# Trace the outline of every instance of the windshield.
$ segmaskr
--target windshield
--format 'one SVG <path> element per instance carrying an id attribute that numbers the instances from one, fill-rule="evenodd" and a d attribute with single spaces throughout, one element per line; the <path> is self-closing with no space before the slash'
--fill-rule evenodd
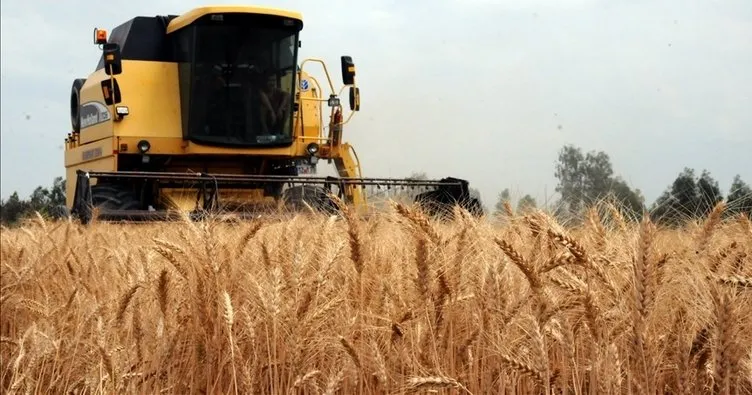
<path id="1" fill-rule="evenodd" d="M 192 26 L 191 32 L 183 36 L 179 44 L 182 59 L 193 58 L 189 68 L 185 62 L 181 66 L 181 90 L 184 102 L 184 125 L 188 139 L 205 144 L 247 146 L 269 144 L 282 144 L 291 142 L 294 78 L 297 50 L 297 33 L 292 29 L 281 26 L 265 26 L 258 23 L 224 23 L 220 21 Z"/>

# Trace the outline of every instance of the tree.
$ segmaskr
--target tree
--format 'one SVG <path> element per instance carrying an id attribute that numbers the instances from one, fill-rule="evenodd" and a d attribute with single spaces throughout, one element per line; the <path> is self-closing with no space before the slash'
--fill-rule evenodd
<path id="1" fill-rule="evenodd" d="M 31 206 L 28 201 L 22 200 L 19 197 L 17 192 L 13 192 L 7 201 L 0 201 L 0 218 L 3 224 L 11 224 L 15 223 L 25 215 L 27 214 Z"/>
<path id="2" fill-rule="evenodd" d="M 505 202 L 509 203 L 511 199 L 510 197 L 510 193 L 508 188 L 506 188 L 499 193 L 497 201 L 494 207 L 495 211 L 494 212 L 496 215 L 501 214 L 505 212 L 504 204 Z"/>
<path id="3" fill-rule="evenodd" d="M 50 192 L 50 203 L 55 206 L 64 205 L 66 204 L 66 180 L 61 177 L 56 177 L 53 181 L 53 186 Z"/>
<path id="4" fill-rule="evenodd" d="M 582 168 L 582 164 L 584 157 L 580 149 L 570 145 L 566 145 L 560 150 L 558 158 L 559 163 L 556 166 L 555 176 L 560 180 L 555 189 L 555 190 L 561 194 L 562 203 L 572 212 L 577 212 L 581 207 L 584 189 L 584 173 Z"/>
<path id="5" fill-rule="evenodd" d="M 428 178 L 427 174 L 424 172 L 414 172 L 409 176 L 406 178 L 409 180 L 427 180 Z"/>
<path id="6" fill-rule="evenodd" d="M 703 170 L 699 179 L 697 182 L 697 194 L 698 200 L 695 206 L 696 208 L 695 215 L 704 216 L 708 215 L 712 211 L 716 204 L 724 200 L 724 198 L 720 190 L 718 182 L 712 178 L 710 174 L 707 170 Z"/>
<path id="7" fill-rule="evenodd" d="M 697 183 L 694 169 L 685 168 L 673 183 L 671 194 L 675 197 L 677 204 L 677 210 L 681 213 L 688 216 L 696 213 L 698 197 L 697 188 Z"/>
<path id="8" fill-rule="evenodd" d="M 14 224 L 23 218 L 31 215 L 35 212 L 39 212 L 42 216 L 48 216 L 53 215 L 54 209 L 60 206 L 64 206 L 66 202 L 65 185 L 65 180 L 61 177 L 56 177 L 53 181 L 53 187 L 49 189 L 39 186 L 33 191 L 28 200 L 22 200 L 15 191 L 7 201 L 0 200 L 0 221 L 4 224 Z"/>
<path id="9" fill-rule="evenodd" d="M 684 168 L 668 189 L 663 192 L 654 203 L 651 209 L 653 220 L 657 222 L 661 222 L 675 225 L 682 221 L 682 218 L 686 218 L 690 216 L 694 213 L 697 199 L 696 188 L 696 178 L 693 169 L 688 168 Z"/>
<path id="10" fill-rule="evenodd" d="M 559 154 L 555 175 L 560 180 L 555 190 L 561 194 L 562 209 L 568 209 L 570 214 L 577 214 L 582 212 L 585 207 L 603 199 L 610 198 L 615 201 L 620 207 L 629 209 L 632 214 L 640 215 L 644 207 L 644 199 L 639 190 L 633 191 L 625 181 L 618 177 L 614 177 L 614 171 L 608 155 L 601 151 L 593 151 L 583 154 L 580 148 L 568 145 L 563 147 Z"/>
<path id="11" fill-rule="evenodd" d="M 585 157 L 583 167 L 584 179 L 583 177 L 584 197 L 591 202 L 604 197 L 610 189 L 613 173 L 612 165 L 609 156 L 603 152 L 589 152 Z"/>
<path id="12" fill-rule="evenodd" d="M 726 201 L 728 208 L 728 214 L 734 214 L 745 213 L 749 216 L 752 216 L 752 188 L 742 180 L 740 175 L 737 174 L 733 180 Z"/>
<path id="13" fill-rule="evenodd" d="M 658 222 L 677 225 L 688 219 L 707 216 L 716 204 L 724 199 L 717 182 L 711 176 L 707 169 L 703 171 L 698 179 L 694 169 L 685 167 L 670 186 L 656 201 L 651 209 L 653 219 Z"/>
<path id="14" fill-rule="evenodd" d="M 525 196 L 521 198 L 518 202 L 517 209 L 519 212 L 524 212 L 533 209 L 535 209 L 537 206 L 536 200 L 531 195 L 527 194 Z"/>
<path id="15" fill-rule="evenodd" d="M 637 220 L 641 219 L 645 208 L 644 197 L 639 189 L 632 190 L 626 182 L 619 177 L 615 177 L 609 186 L 609 197 L 621 210 L 626 215 Z"/>
<path id="16" fill-rule="evenodd" d="M 568 207 L 571 212 L 579 212 L 587 205 L 592 203 L 608 194 L 612 180 L 613 170 L 609 156 L 605 153 L 592 151 L 583 156 L 581 149 L 568 144 L 560 152 L 555 175 L 560 180 L 555 190 L 562 194 L 562 200 Z"/>
<path id="17" fill-rule="evenodd" d="M 38 186 L 32 193 L 30 199 L 31 208 L 36 211 L 43 212 L 45 208 L 49 205 L 50 199 L 50 192 L 45 188 Z"/>

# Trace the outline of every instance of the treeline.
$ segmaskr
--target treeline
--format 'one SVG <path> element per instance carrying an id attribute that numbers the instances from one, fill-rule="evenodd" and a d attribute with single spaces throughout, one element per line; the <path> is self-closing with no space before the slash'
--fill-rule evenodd
<path id="1" fill-rule="evenodd" d="M 582 218 L 586 209 L 599 202 L 609 201 L 619 208 L 624 217 L 639 220 L 647 213 L 655 222 L 670 225 L 677 225 L 691 219 L 706 216 L 717 203 L 724 201 L 728 205 L 724 215 L 730 216 L 744 213 L 752 217 L 752 188 L 737 174 L 725 195 L 718 183 L 706 169 L 698 175 L 694 169 L 685 168 L 657 199 L 648 206 L 640 189 L 633 188 L 615 173 L 609 156 L 603 151 L 583 152 L 581 148 L 566 144 L 559 152 L 554 173 L 558 181 L 555 191 L 560 195 L 550 208 L 558 216 L 571 220 Z M 65 180 L 61 177 L 56 177 L 51 188 L 37 187 L 28 199 L 20 199 L 15 191 L 7 200 L 0 200 L 0 221 L 6 226 L 38 212 L 44 216 L 51 216 L 56 209 L 65 204 Z M 494 208 L 495 214 L 502 214 L 511 209 L 522 211 L 538 207 L 537 201 L 530 195 L 524 195 L 513 205 L 508 187 L 500 193 Z M 427 179 L 426 173 L 414 173 L 408 178 Z M 479 193 L 473 189 L 474 196 Z"/>
<path id="2" fill-rule="evenodd" d="M 585 210 L 600 202 L 609 202 L 619 209 L 624 217 L 637 220 L 648 214 L 654 222 L 669 225 L 678 225 L 695 218 L 707 216 L 719 202 L 726 202 L 725 216 L 730 216 L 742 213 L 752 217 L 752 190 L 737 173 L 726 195 L 708 170 L 703 170 L 698 177 L 694 169 L 685 168 L 657 199 L 652 204 L 648 205 L 640 189 L 633 188 L 624 180 L 615 174 L 609 155 L 602 151 L 592 151 L 584 153 L 581 148 L 566 144 L 559 152 L 554 173 L 558 181 L 555 191 L 560 195 L 551 208 L 556 215 L 572 220 L 583 217 Z M 505 189 L 500 193 L 495 208 L 496 212 L 502 214 L 514 207 L 509 196 L 509 190 Z M 518 201 L 517 210 L 523 210 L 536 207 L 536 201 L 530 195 L 526 195 Z"/>
<path id="3" fill-rule="evenodd" d="M 6 200 L 0 198 L 0 222 L 4 225 L 8 226 L 16 223 L 20 220 L 35 214 L 37 212 L 46 217 L 50 217 L 57 208 L 65 204 L 66 200 L 65 195 L 65 180 L 61 177 L 57 177 L 53 179 L 53 184 L 50 189 L 39 186 L 32 193 L 28 199 L 21 199 L 16 191 Z"/>

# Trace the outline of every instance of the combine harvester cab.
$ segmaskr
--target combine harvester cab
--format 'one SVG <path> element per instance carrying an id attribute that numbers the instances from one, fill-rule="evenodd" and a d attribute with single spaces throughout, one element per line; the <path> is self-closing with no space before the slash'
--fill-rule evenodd
<path id="1" fill-rule="evenodd" d="M 299 12 L 248 6 L 206 6 L 176 16 L 136 17 L 115 28 L 108 38 L 106 30 L 94 29 L 94 42 L 103 52 L 95 71 L 86 78 L 74 79 L 71 95 L 71 130 L 65 142 L 66 207 L 85 224 L 96 218 L 103 220 L 163 220 L 179 218 L 185 213 L 199 218 L 208 214 L 255 216 L 285 207 L 336 212 L 340 208 L 333 196 L 364 213 L 368 207 L 366 188 L 374 186 L 421 188 L 427 190 L 415 198 L 432 214 L 450 213 L 456 203 L 477 215 L 484 214 L 477 199 L 470 197 L 468 183 L 462 179 L 420 180 L 363 177 L 354 147 L 343 141 L 343 128 L 360 108 L 360 90 L 355 81 L 355 65 L 349 56 L 340 57 L 343 87 L 336 91 L 325 62 L 315 58 L 298 62 L 299 36 L 304 23 Z M 316 167 L 322 160 L 335 166 L 338 177 L 316 177 Z M 326 78 L 327 96 L 318 80 L 305 70 L 310 65 L 320 66 Z M 339 97 L 347 88 L 349 97 L 347 117 Z M 328 122 L 324 115 L 324 103 L 329 109 Z"/>

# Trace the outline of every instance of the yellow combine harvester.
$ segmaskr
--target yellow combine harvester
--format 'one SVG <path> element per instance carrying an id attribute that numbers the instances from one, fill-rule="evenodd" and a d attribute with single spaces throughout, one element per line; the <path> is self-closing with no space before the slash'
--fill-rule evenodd
<path id="1" fill-rule="evenodd" d="M 136 17 L 115 28 L 108 38 L 106 30 L 94 29 L 94 41 L 103 51 L 95 71 L 87 78 L 74 80 L 71 95 L 72 131 L 66 140 L 67 206 L 72 214 L 86 224 L 97 213 L 99 219 L 166 219 L 183 210 L 195 215 L 210 213 L 254 214 L 286 204 L 301 209 L 303 202 L 316 209 L 337 211 L 330 193 L 361 210 L 366 208 L 365 186 L 427 188 L 416 198 L 434 212 L 445 212 L 457 203 L 477 214 L 483 214 L 478 200 L 470 197 L 467 182 L 459 179 L 426 180 L 363 178 L 353 146 L 343 141 L 343 127 L 360 108 L 359 88 L 355 84 L 355 66 L 350 56 L 341 56 L 342 88 L 337 92 L 324 62 L 315 58 L 298 62 L 299 35 L 304 23 L 298 12 L 247 6 L 208 6 L 197 8 L 179 16 Z M 315 177 L 317 163 L 324 160 L 335 165 L 339 177 Z M 329 94 L 324 93 L 321 84 L 304 69 L 311 65 L 322 65 Z M 340 97 L 347 88 L 349 115 L 345 116 Z M 329 107 L 328 121 L 324 120 L 323 102 Z"/>

